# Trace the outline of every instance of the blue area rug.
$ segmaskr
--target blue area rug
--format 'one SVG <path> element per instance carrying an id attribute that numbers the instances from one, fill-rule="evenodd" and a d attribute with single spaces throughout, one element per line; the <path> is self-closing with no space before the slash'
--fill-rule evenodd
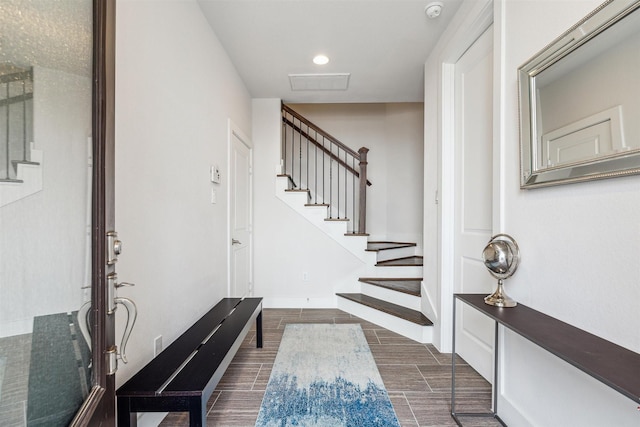
<path id="1" fill-rule="evenodd" d="M 400 426 L 391 403 L 360 325 L 356 324 L 291 324 L 286 327 L 266 390 L 255 427 L 287 427 L 291 426 L 308 427 L 369 427 L 378 426 L 391 427 Z"/>

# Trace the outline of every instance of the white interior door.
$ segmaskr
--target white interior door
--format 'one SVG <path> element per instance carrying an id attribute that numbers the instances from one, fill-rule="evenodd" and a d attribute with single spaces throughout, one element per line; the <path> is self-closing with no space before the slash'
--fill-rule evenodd
<path id="1" fill-rule="evenodd" d="M 454 292 L 459 293 L 491 293 L 495 283 L 482 262 L 482 251 L 492 235 L 493 199 L 492 159 L 493 155 L 493 92 L 492 88 L 493 72 L 493 32 L 490 26 L 473 44 L 455 64 L 455 183 L 454 187 L 455 201 L 454 238 Z M 492 377 L 493 322 L 472 308 L 458 302 L 456 325 L 456 352 L 490 382 Z"/>
<path id="2" fill-rule="evenodd" d="M 244 297 L 252 294 L 252 186 L 251 180 L 252 169 L 252 150 L 250 142 L 242 133 L 231 125 L 230 130 L 230 228 L 230 279 L 229 294 L 233 297 Z"/>

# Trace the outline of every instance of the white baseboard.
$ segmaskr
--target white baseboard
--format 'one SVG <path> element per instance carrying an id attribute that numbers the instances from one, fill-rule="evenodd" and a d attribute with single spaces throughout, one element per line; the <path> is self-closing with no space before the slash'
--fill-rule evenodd
<path id="1" fill-rule="evenodd" d="M 274 298 L 268 297 L 263 297 L 263 308 L 337 308 L 336 297 L 332 295 L 331 297 L 315 298 L 282 298 L 278 297 Z"/>

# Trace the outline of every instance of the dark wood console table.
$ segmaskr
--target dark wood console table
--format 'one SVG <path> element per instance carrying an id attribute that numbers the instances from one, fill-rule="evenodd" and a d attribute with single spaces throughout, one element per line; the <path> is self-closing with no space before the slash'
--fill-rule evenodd
<path id="1" fill-rule="evenodd" d="M 502 325 L 548 351 L 636 402 L 640 404 L 640 354 L 634 352 L 611 342 L 521 304 L 511 308 L 502 308 L 484 304 L 484 294 L 455 294 L 453 305 L 453 351 L 455 355 L 455 339 L 456 299 L 476 309 L 495 321 L 494 366 L 493 398 L 494 402 L 493 413 L 481 414 L 457 413 L 455 409 L 455 357 L 452 358 L 452 389 L 451 414 L 458 425 L 462 425 L 458 417 L 463 416 L 490 416 L 496 418 L 501 424 L 505 425 L 497 414 L 497 400 L 498 368 L 497 363 L 499 351 L 498 332 L 498 325 Z"/>

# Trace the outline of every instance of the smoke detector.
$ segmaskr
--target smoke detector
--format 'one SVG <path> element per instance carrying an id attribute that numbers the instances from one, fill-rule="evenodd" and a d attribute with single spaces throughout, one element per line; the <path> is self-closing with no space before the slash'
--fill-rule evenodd
<path id="1" fill-rule="evenodd" d="M 430 2 L 425 8 L 425 13 L 430 19 L 434 19 L 440 16 L 441 12 L 442 12 L 443 4 L 442 2 Z"/>

